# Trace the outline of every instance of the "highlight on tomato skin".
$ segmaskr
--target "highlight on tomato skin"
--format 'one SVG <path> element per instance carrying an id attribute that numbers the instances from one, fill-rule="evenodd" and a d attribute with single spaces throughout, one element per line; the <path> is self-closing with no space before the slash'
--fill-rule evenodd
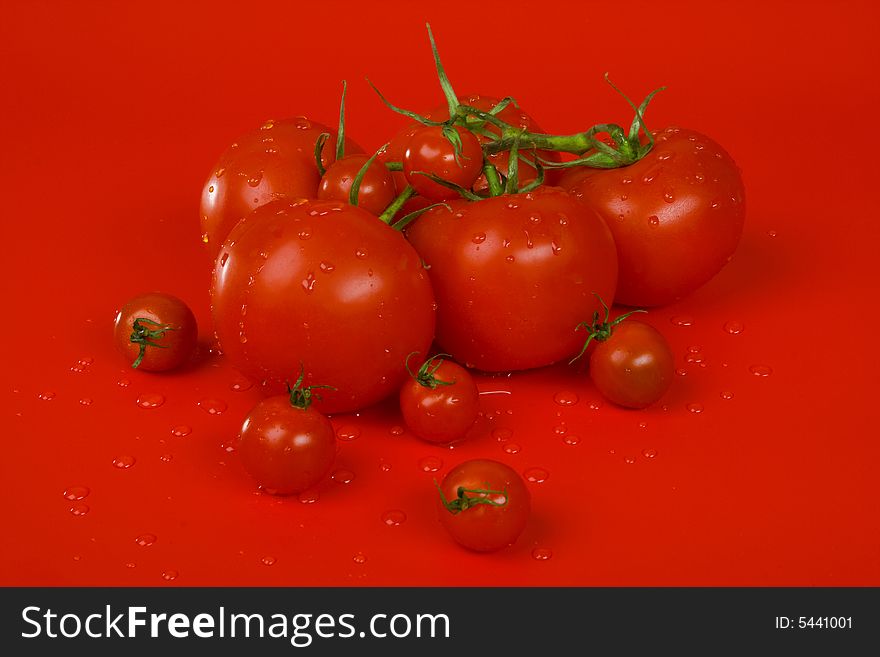
<path id="1" fill-rule="evenodd" d="M 180 368 L 192 359 L 197 349 L 198 329 L 195 316 L 187 304 L 176 296 L 162 292 L 152 292 L 138 295 L 127 301 L 118 311 L 114 320 L 113 336 L 116 347 L 134 369 L 152 372 L 163 372 Z"/>
<path id="2" fill-rule="evenodd" d="M 439 521 L 455 542 L 468 549 L 478 552 L 493 552 L 513 545 L 526 528 L 531 511 L 531 496 L 521 476 L 508 465 L 491 459 L 473 459 L 458 464 L 447 473 L 435 491 Z"/>

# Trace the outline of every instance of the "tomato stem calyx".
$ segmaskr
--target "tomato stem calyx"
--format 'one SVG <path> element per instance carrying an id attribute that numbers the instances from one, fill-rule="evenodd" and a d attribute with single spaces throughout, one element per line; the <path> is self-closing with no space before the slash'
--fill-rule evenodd
<path id="1" fill-rule="evenodd" d="M 336 390 L 335 386 L 325 385 L 303 386 L 304 376 L 304 367 L 301 366 L 300 373 L 292 388 L 287 382 L 287 389 L 292 407 L 302 410 L 307 410 L 310 406 L 313 400 L 319 400 L 322 398 L 317 394 L 313 393 L 312 390 L 319 389 L 325 389 Z"/>
<path id="2" fill-rule="evenodd" d="M 456 381 L 447 381 L 440 379 L 435 376 L 436 372 L 443 363 L 445 358 L 451 358 L 451 355 L 443 353 L 435 355 L 423 362 L 419 369 L 414 373 L 410 367 L 410 359 L 419 352 L 413 351 L 406 357 L 405 366 L 411 377 L 421 385 L 431 389 L 435 389 L 439 386 L 454 385 Z"/>
<path id="3" fill-rule="evenodd" d="M 498 507 L 506 506 L 508 502 L 507 490 L 494 490 L 487 487 L 471 489 L 462 487 L 456 488 L 456 496 L 453 500 L 448 500 L 439 484 L 435 481 L 435 485 L 439 491 L 442 503 L 447 510 L 452 514 L 456 514 L 478 505 L 486 505 Z M 499 497 L 503 499 L 494 499 Z"/>
<path id="4" fill-rule="evenodd" d="M 139 350 L 138 355 L 132 364 L 132 368 L 138 368 L 144 357 L 148 346 L 159 348 L 167 348 L 167 345 L 158 344 L 155 340 L 158 340 L 164 337 L 166 331 L 173 330 L 177 330 L 177 328 L 170 325 L 164 325 L 148 318 L 138 317 L 133 322 L 132 326 L 133 330 L 130 336 L 130 342 L 139 345 Z M 150 328 L 148 325 L 157 328 Z"/>
<path id="5" fill-rule="evenodd" d="M 604 310 L 604 318 L 600 317 L 599 311 L 594 311 L 592 320 L 591 322 L 585 321 L 578 324 L 574 330 L 584 329 L 588 331 L 588 336 L 583 346 L 578 354 L 568 362 L 570 365 L 582 357 L 585 353 L 590 343 L 594 340 L 601 342 L 608 340 L 612 335 L 614 327 L 622 322 L 635 313 L 646 313 L 647 311 L 643 309 L 635 309 L 621 315 L 610 321 L 610 309 L 601 296 L 595 294 Z"/>

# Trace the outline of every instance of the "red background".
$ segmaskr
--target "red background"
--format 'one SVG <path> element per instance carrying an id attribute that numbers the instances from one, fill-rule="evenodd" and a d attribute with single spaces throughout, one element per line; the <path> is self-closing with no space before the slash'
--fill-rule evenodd
<path id="1" fill-rule="evenodd" d="M 4 3 L 0 18 L 4 317 L 2 321 L 3 502 L 0 583 L 38 585 L 880 585 L 877 400 L 877 209 L 877 10 L 868 2 L 742 2 L 729 4 L 696 2 L 548 3 L 550 14 L 518 1 L 468 16 L 397 2 L 258 3 L 245 9 L 237 3 Z M 603 404 L 588 380 L 566 367 L 480 380 L 486 419 L 482 435 L 453 449 L 431 446 L 395 429 L 402 423 L 392 403 L 333 420 L 343 436 L 335 477 L 320 485 L 313 503 L 258 494 L 227 445 L 257 396 L 220 357 L 208 353 L 186 372 L 159 376 L 131 370 L 112 348 L 110 330 L 116 307 L 145 290 L 167 290 L 187 300 L 199 318 L 203 343 L 209 345 L 208 266 L 199 241 L 198 200 L 202 184 L 224 147 L 266 119 L 302 114 L 335 125 L 341 79 L 349 80 L 348 133 L 369 150 L 386 141 L 404 121 L 384 108 L 364 81 L 366 75 L 395 103 L 421 110 L 441 103 L 424 26 L 430 20 L 449 74 L 459 93 L 510 94 L 550 132 L 578 131 L 600 121 L 629 122 L 629 110 L 601 79 L 605 71 L 634 98 L 667 84 L 648 112 L 650 126 L 677 124 L 710 134 L 735 157 L 746 179 L 748 214 L 743 242 L 729 267 L 695 295 L 645 316 L 671 341 L 680 371 L 663 402 L 638 413 Z M 533 476 L 533 519 L 515 547 L 492 555 L 471 554 L 450 542 L 434 518 L 432 478 L 474 455 L 495 457 Z M 223 401 L 223 414 L 206 413 L 206 399 Z M 385 524 L 390 510 L 405 512 L 402 524 Z M 67 500 L 76 486 L 90 489 L 85 499 Z M 165 401 L 153 409 L 137 405 L 158 395 Z M 120 457 L 135 457 L 132 468 L 114 467 Z"/>

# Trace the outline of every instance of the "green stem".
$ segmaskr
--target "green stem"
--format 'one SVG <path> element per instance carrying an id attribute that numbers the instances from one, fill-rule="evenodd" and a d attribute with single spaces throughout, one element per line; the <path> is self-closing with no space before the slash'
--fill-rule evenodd
<path id="1" fill-rule="evenodd" d="M 390 161 L 385 163 L 386 168 L 390 171 L 403 171 L 403 165 L 402 161 Z"/>
<path id="2" fill-rule="evenodd" d="M 503 194 L 504 188 L 497 170 L 492 162 L 485 158 L 483 166 L 483 172 L 486 178 L 490 195 L 494 197 Z"/>
<path id="3" fill-rule="evenodd" d="M 411 185 L 407 185 L 406 187 L 392 202 L 379 217 L 380 220 L 389 225 L 391 224 L 393 219 L 396 214 L 411 197 L 415 195 L 415 190 Z"/>

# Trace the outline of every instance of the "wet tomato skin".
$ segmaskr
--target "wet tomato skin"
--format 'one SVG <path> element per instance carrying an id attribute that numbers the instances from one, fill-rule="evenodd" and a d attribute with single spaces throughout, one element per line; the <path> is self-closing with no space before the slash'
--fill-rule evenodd
<path id="1" fill-rule="evenodd" d="M 418 437 L 429 442 L 447 444 L 463 438 L 476 421 L 479 411 L 479 392 L 471 374 L 464 368 L 452 361 L 444 359 L 433 373 L 433 377 L 442 382 L 433 387 L 424 384 L 412 377 L 402 385 L 399 397 L 401 413 L 408 428 Z"/>
<path id="2" fill-rule="evenodd" d="M 374 161 L 365 172 L 358 191 L 358 206 L 374 215 L 379 216 L 394 199 L 396 193 L 395 184 L 390 171 L 380 161 Z M 363 154 L 351 154 L 331 164 L 321 178 L 317 194 L 317 199 L 342 201 L 348 203 L 350 199 L 350 191 L 354 180 L 370 156 Z"/>
<path id="3" fill-rule="evenodd" d="M 440 522 L 452 538 L 463 547 L 479 552 L 489 552 L 498 550 L 514 544 L 526 527 L 531 511 L 530 493 L 520 475 L 509 466 L 491 459 L 473 459 L 461 463 L 449 471 L 440 484 L 440 491 L 437 495 L 437 506 Z M 497 504 L 474 504 L 463 510 L 452 513 L 443 500 L 451 502 L 459 496 L 459 491 L 481 491 L 495 491 L 490 494 L 464 493 L 466 497 L 488 498 Z"/>
<path id="4" fill-rule="evenodd" d="M 237 451 L 245 469 L 263 490 L 273 495 L 287 495 L 304 491 L 317 485 L 327 474 L 334 463 L 337 447 L 334 428 L 328 418 L 313 408 L 299 408 L 292 406 L 288 395 L 277 395 L 258 402 L 245 419 L 240 432 Z"/>
<path id="5" fill-rule="evenodd" d="M 628 319 L 613 327 L 610 337 L 603 341 L 592 341 L 589 359 L 590 377 L 598 390 L 607 400 L 624 407 L 638 409 L 647 407 L 659 400 L 669 388 L 674 376 L 674 357 L 666 340 L 660 332 L 649 324 L 632 319 Z"/>
<path id="6" fill-rule="evenodd" d="M 192 358 L 197 348 L 198 329 L 194 314 L 184 301 L 172 295 L 160 291 L 138 295 L 126 302 L 117 312 L 114 322 L 114 342 L 118 350 L 136 369 L 153 372 L 167 371 L 181 367 Z M 144 336 L 145 343 L 133 341 L 131 336 L 139 328 L 143 331 L 153 331 L 159 333 L 152 336 Z M 142 358 L 138 361 L 142 350 Z"/>
<path id="7" fill-rule="evenodd" d="M 477 137 L 469 131 L 459 127 L 454 128 L 461 142 L 460 152 L 456 153 L 453 145 L 438 126 L 424 126 L 413 132 L 403 154 L 403 170 L 406 180 L 420 196 L 432 201 L 440 201 L 460 197 L 459 193 L 436 182 L 421 174 L 431 174 L 465 189 L 470 189 L 482 173 L 483 157 L 482 148 Z"/>
<path id="8" fill-rule="evenodd" d="M 732 257 L 742 234 L 745 215 L 744 186 L 739 169 L 729 154 L 712 139 L 695 131 L 672 127 L 657 133 L 653 149 L 640 161 L 620 169 L 592 169 L 581 167 L 566 170 L 559 185 L 600 213 L 612 231 L 618 249 L 620 274 L 616 302 L 631 306 L 648 307 L 665 305 L 685 297 L 715 276 Z"/>

